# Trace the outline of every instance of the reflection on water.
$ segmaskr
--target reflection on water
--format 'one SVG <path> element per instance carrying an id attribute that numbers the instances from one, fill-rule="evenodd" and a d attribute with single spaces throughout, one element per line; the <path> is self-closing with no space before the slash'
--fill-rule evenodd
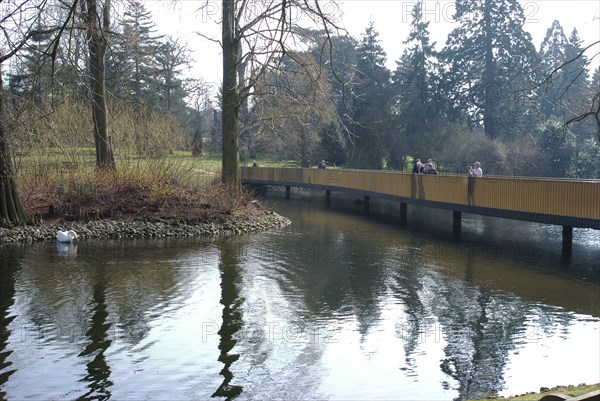
<path id="1" fill-rule="evenodd" d="M 231 245 L 230 241 L 224 240 L 221 246 L 219 266 L 221 277 L 221 297 L 220 301 L 223 306 L 222 319 L 220 328 L 218 332 L 220 339 L 219 346 L 220 354 L 218 360 L 224 365 L 220 373 L 223 377 L 223 382 L 212 396 L 215 397 L 224 397 L 231 399 L 240 395 L 242 391 L 242 387 L 238 385 L 233 385 L 229 383 L 233 380 L 233 375 L 230 369 L 233 363 L 239 359 L 240 355 L 232 351 L 237 341 L 235 337 L 242 327 L 242 318 L 240 308 L 242 301 L 239 297 L 239 270 L 240 268 L 238 259 L 239 249 Z"/>
<path id="2" fill-rule="evenodd" d="M 18 268 L 21 255 L 20 249 L 15 248 L 11 249 L 2 249 L 0 253 L 0 383 L 5 383 L 15 371 L 10 360 L 12 352 L 8 347 L 10 335 L 11 334 L 8 328 L 15 316 L 10 314 L 9 310 L 12 306 L 14 301 L 15 285 L 15 275 Z M 6 393 L 0 386 L 0 399 L 8 398 Z"/>
<path id="3" fill-rule="evenodd" d="M 560 254 L 560 232 L 551 227 L 464 215 L 461 237 L 453 236 L 451 213 L 409 208 L 407 224 L 399 224 L 398 204 L 373 202 L 368 218 L 350 200 L 332 197 L 331 205 L 299 198 L 286 201 L 275 196 L 264 201 L 292 220 L 292 225 L 278 230 L 220 240 L 190 239 L 81 241 L 76 249 L 64 250 L 52 243 L 0 248 L 0 398 L 15 399 L 390 399 L 459 399 L 520 393 L 546 386 L 598 381 L 600 374 L 596 356 L 600 353 L 600 301 L 599 232 L 575 230 L 575 241 L 569 261 Z"/>
<path id="4" fill-rule="evenodd" d="M 110 380 L 110 368 L 107 363 L 105 356 L 105 352 L 110 346 L 112 342 L 108 337 L 109 330 L 112 324 L 107 321 L 108 314 L 106 302 L 106 268 L 100 265 L 97 270 L 97 275 L 93 289 L 93 301 L 92 308 L 93 312 L 90 327 L 86 334 L 90 342 L 79 355 L 81 357 L 93 357 L 87 363 L 87 375 L 81 380 L 87 383 L 88 391 L 83 398 L 110 399 L 110 388 L 113 384 Z"/>

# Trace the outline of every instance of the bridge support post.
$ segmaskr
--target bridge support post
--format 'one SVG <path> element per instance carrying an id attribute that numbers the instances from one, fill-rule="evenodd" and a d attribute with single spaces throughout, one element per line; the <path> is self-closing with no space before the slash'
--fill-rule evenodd
<path id="1" fill-rule="evenodd" d="M 290 199 L 291 195 L 291 187 L 289 186 L 285 186 L 285 193 L 286 199 Z"/>
<path id="2" fill-rule="evenodd" d="M 407 223 L 407 204 L 405 203 L 400 203 L 400 224 L 402 225 L 406 225 Z"/>
<path id="3" fill-rule="evenodd" d="M 326 201 L 326 205 L 330 205 L 331 201 L 331 190 L 326 190 L 325 193 Z"/>
<path id="4" fill-rule="evenodd" d="M 459 237 L 461 233 L 462 217 L 462 212 L 458 211 L 453 211 L 453 236 L 455 237 Z"/>
<path id="5" fill-rule="evenodd" d="M 364 210 L 365 214 L 368 214 L 370 210 L 370 196 L 366 195 L 364 197 Z"/>
<path id="6" fill-rule="evenodd" d="M 573 227 L 569 226 L 563 225 L 562 240 L 562 251 L 563 257 L 570 258 L 572 250 L 573 231 Z"/>

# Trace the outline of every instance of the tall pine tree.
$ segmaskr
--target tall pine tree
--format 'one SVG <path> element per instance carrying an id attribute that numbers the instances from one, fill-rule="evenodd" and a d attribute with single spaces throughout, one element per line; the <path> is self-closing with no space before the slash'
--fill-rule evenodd
<path id="1" fill-rule="evenodd" d="M 392 78 L 392 86 L 395 102 L 394 106 L 396 126 L 391 138 L 391 146 L 392 152 L 390 164 L 394 167 L 399 168 L 403 166 L 404 156 L 408 154 L 423 154 L 427 145 L 427 139 L 431 139 L 431 125 L 439 113 L 439 109 L 435 78 L 436 59 L 435 44 L 430 42 L 428 27 L 429 23 L 422 18 L 423 2 L 419 1 L 413 6 L 412 13 L 411 31 L 405 42 L 405 49 L 398 62 Z"/>
<path id="2" fill-rule="evenodd" d="M 455 106 L 470 122 L 473 126 L 482 126 L 488 138 L 504 138 L 509 139 L 528 134 L 535 126 L 536 105 L 530 101 L 535 81 L 536 53 L 529 33 L 524 30 L 525 16 L 520 3 L 516 0 L 456 0 L 456 13 L 454 17 L 459 26 L 450 33 L 443 53 L 446 66 L 447 93 L 453 101 Z"/>
<path id="3" fill-rule="evenodd" d="M 139 111 L 144 106 L 153 106 L 159 104 L 159 97 L 155 90 L 159 85 L 159 68 L 155 57 L 161 44 L 159 40 L 163 37 L 156 34 L 157 30 L 150 11 L 146 9 L 143 3 L 137 0 L 129 0 L 126 4 L 124 16 L 120 24 L 122 31 L 115 42 L 114 63 L 110 70 L 113 93 L 133 105 L 135 110 Z"/>
<path id="4" fill-rule="evenodd" d="M 542 112 L 546 118 L 553 116 L 557 117 L 560 113 L 558 110 L 560 94 L 564 89 L 560 70 L 556 70 L 566 61 L 565 56 L 567 40 L 562 27 L 559 21 L 555 20 L 547 31 L 539 51 L 539 57 L 541 69 L 544 76 L 549 76 L 548 80 L 541 89 L 540 103 Z"/>
<path id="5" fill-rule="evenodd" d="M 381 45 L 376 31 L 371 21 L 360 41 L 357 51 L 356 77 L 352 88 L 354 93 L 353 132 L 353 152 L 351 163 L 353 167 L 379 169 L 383 167 L 389 154 L 387 146 L 391 129 L 391 104 L 389 96 L 390 84 L 390 72 L 385 65 L 386 59 L 386 54 Z"/>

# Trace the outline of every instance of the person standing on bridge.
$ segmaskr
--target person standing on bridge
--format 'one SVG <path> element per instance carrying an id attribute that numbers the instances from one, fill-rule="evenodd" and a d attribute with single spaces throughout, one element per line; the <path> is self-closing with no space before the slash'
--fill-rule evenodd
<path id="1" fill-rule="evenodd" d="M 327 166 L 325 160 L 323 160 L 319 163 L 318 168 L 319 169 L 326 169 Z"/>
<path id="2" fill-rule="evenodd" d="M 432 174 L 434 175 L 438 174 L 434 164 L 432 163 L 427 163 L 423 172 L 423 174 Z"/>
<path id="3" fill-rule="evenodd" d="M 422 174 L 423 172 L 423 166 L 420 159 L 416 159 L 412 172 L 414 174 Z"/>
<path id="4" fill-rule="evenodd" d="M 482 171 L 480 162 L 475 162 L 473 168 L 473 176 L 476 177 L 482 177 L 483 175 L 483 171 Z"/>
<path id="5" fill-rule="evenodd" d="M 422 173 L 425 174 L 437 174 L 437 172 L 435 164 L 431 158 L 427 160 L 429 161 L 423 165 Z"/>

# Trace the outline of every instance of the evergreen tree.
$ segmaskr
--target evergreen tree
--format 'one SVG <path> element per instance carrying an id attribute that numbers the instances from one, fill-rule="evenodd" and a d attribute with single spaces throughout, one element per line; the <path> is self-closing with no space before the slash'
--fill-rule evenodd
<path id="1" fill-rule="evenodd" d="M 189 67 L 190 59 L 189 54 L 189 50 L 175 39 L 168 37 L 158 48 L 155 58 L 158 66 L 158 76 L 156 92 L 159 93 L 160 104 L 158 105 L 161 110 L 170 113 L 180 110 L 184 110 L 186 106 L 184 100 L 188 94 L 184 87 L 183 75 L 182 68 Z"/>
<path id="2" fill-rule="evenodd" d="M 562 102 L 565 108 L 564 112 L 566 121 L 580 114 L 581 111 L 587 107 L 587 99 L 584 97 L 588 82 L 587 83 L 588 72 L 587 68 L 588 62 L 586 55 L 582 53 L 582 45 L 576 27 L 570 35 L 565 48 L 565 65 L 560 69 L 564 71 L 565 78 Z"/>
<path id="3" fill-rule="evenodd" d="M 585 112 L 589 105 L 589 83 L 587 79 L 588 73 L 587 69 L 588 61 L 585 55 L 576 28 L 567 40 L 559 24 L 556 20 L 548 31 L 540 50 L 541 63 L 546 77 L 540 100 L 544 114 L 549 120 L 545 124 L 538 141 L 544 157 L 548 164 L 544 174 L 561 177 L 579 177 L 590 169 L 584 166 L 589 163 L 588 158 L 589 153 L 587 148 L 593 143 L 594 131 L 593 126 L 587 121 L 576 121 L 564 127 L 564 123 L 573 119 Z"/>
<path id="4" fill-rule="evenodd" d="M 9 81 L 9 88 L 12 96 L 32 101 L 39 106 L 43 100 L 44 96 L 49 94 L 52 86 L 53 67 L 53 62 L 50 52 L 53 38 L 50 33 L 39 33 L 32 36 L 19 58 L 15 60 L 12 65 L 11 71 L 8 75 Z M 38 24 L 38 31 L 43 32 L 43 27 Z"/>
<path id="5" fill-rule="evenodd" d="M 541 69 L 544 77 L 549 76 L 566 61 L 565 55 L 567 44 L 567 40 L 562 27 L 559 21 L 555 20 L 547 31 L 539 51 L 539 57 Z M 563 89 L 563 85 L 560 71 L 556 71 L 552 77 L 549 77 L 549 81 L 542 88 L 540 103 L 542 112 L 546 118 L 553 116 L 558 117 L 560 112 L 558 110 L 558 100 Z"/>
<path id="6" fill-rule="evenodd" d="M 436 53 L 434 49 L 435 43 L 430 43 L 428 27 L 430 22 L 424 22 L 422 14 L 423 5 L 422 1 L 417 1 L 412 10 L 411 30 L 408 37 L 404 43 L 406 47 L 401 57 L 397 62 L 397 67 L 392 77 L 392 86 L 394 97 L 395 125 L 395 131 L 392 136 L 390 146 L 392 153 L 390 160 L 391 167 L 400 168 L 404 166 L 404 156 L 410 153 L 415 154 L 422 154 L 427 149 L 432 149 L 427 143 L 432 137 L 431 126 L 439 113 L 439 109 L 435 78 Z"/>
<path id="7" fill-rule="evenodd" d="M 161 44 L 160 42 L 161 36 L 156 36 L 156 28 L 152 18 L 151 12 L 146 9 L 143 3 L 137 0 L 127 0 L 124 16 L 120 24 L 122 31 L 115 44 L 114 64 L 111 68 L 111 81 L 113 93 L 133 105 L 135 110 L 139 111 L 143 105 L 152 106 L 159 104 L 159 97 L 155 89 L 159 86 L 159 68 L 155 57 Z"/>
<path id="8" fill-rule="evenodd" d="M 473 126 L 483 126 L 486 135 L 490 138 L 513 138 L 530 134 L 535 128 L 537 121 L 537 105 L 531 101 L 534 86 L 537 57 L 530 35 L 523 28 L 525 17 L 522 7 L 517 0 L 456 0 L 456 13 L 454 17 L 459 26 L 450 33 L 443 53 L 446 64 L 447 92 L 457 109 L 468 118 Z"/>
<path id="9" fill-rule="evenodd" d="M 600 67 L 597 67 L 592 76 L 587 94 L 587 98 L 591 100 L 590 112 L 594 118 L 589 120 L 592 120 L 593 128 L 596 132 L 596 140 L 600 146 Z"/>
<path id="10" fill-rule="evenodd" d="M 564 109 L 561 121 L 565 122 L 575 119 L 590 109 L 590 99 L 594 99 L 594 79 L 588 81 L 588 69 L 589 61 L 584 53 L 582 44 L 576 29 L 574 29 L 568 39 L 565 54 L 565 64 L 560 70 L 564 70 L 564 90 L 562 94 L 560 103 Z M 564 172 L 564 176 L 571 177 L 578 177 L 587 176 L 591 178 L 596 178 L 592 168 L 585 166 L 591 163 L 597 164 L 598 154 L 598 144 L 594 142 L 595 132 L 594 125 L 590 119 L 570 123 L 565 129 L 571 134 L 573 153 L 571 157 L 574 163 L 570 163 L 571 169 Z M 596 80 L 596 96 L 599 86 Z"/>
<path id="11" fill-rule="evenodd" d="M 356 77 L 352 89 L 354 93 L 353 116 L 353 153 L 351 162 L 353 167 L 378 169 L 383 167 L 387 157 L 389 156 L 387 146 L 391 129 L 391 103 L 388 96 L 390 88 L 390 71 L 385 67 L 386 54 L 380 44 L 376 30 L 371 22 L 366 29 L 357 49 Z"/>

